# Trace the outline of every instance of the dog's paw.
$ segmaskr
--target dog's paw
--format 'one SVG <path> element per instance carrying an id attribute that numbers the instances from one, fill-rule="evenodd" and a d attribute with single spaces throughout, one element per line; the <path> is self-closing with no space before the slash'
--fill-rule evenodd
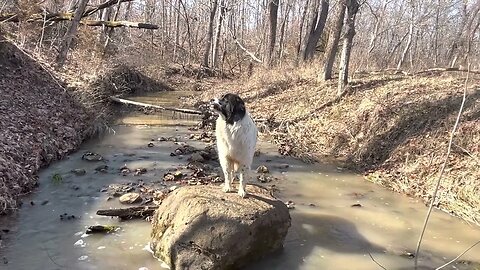
<path id="1" fill-rule="evenodd" d="M 247 195 L 246 191 L 242 189 L 241 188 L 238 192 L 238 195 L 243 198 L 245 198 Z"/>
<path id="2" fill-rule="evenodd" d="M 226 193 L 231 192 L 231 187 L 226 185 L 224 185 L 222 190 L 224 190 L 222 191 Z"/>

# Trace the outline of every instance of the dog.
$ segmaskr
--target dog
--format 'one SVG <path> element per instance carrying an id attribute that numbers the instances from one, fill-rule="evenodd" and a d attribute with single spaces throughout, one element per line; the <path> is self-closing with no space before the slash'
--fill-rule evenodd
<path id="1" fill-rule="evenodd" d="M 250 170 L 253 159 L 257 141 L 258 131 L 255 123 L 246 109 L 244 101 L 236 94 L 229 93 L 218 99 L 211 100 L 212 108 L 219 116 L 216 121 L 216 126 L 215 131 L 217 148 L 219 160 L 224 174 L 225 180 L 223 191 L 229 193 L 232 189 L 231 185 L 233 181 L 235 174 L 239 173 L 239 183 L 238 194 L 243 198 L 247 195 L 245 177 L 246 172 Z"/>

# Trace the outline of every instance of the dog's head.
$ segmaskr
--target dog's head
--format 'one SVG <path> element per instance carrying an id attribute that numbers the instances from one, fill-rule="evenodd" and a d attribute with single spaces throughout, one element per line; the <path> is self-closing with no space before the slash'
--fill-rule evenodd
<path id="1" fill-rule="evenodd" d="M 243 100 L 239 96 L 235 94 L 227 93 L 220 99 L 215 98 L 215 99 L 211 101 L 212 106 L 213 110 L 217 112 L 228 124 L 232 124 L 237 121 L 240 121 L 245 116 L 246 112 L 245 104 Z"/>

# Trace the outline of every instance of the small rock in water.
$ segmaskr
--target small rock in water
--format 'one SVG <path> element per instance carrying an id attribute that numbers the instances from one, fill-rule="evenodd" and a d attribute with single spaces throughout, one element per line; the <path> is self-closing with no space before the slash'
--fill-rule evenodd
<path id="1" fill-rule="evenodd" d="M 41 205 L 45 205 L 49 203 L 49 202 L 50 201 L 46 200 L 42 202 Z"/>
<path id="2" fill-rule="evenodd" d="M 96 225 L 92 226 L 89 226 L 86 231 L 86 234 L 105 233 L 109 233 L 117 231 L 119 228 L 118 226 L 110 225 Z"/>
<path id="3" fill-rule="evenodd" d="M 260 150 L 256 149 L 258 150 L 255 150 L 254 155 L 256 157 L 260 156 L 261 153 Z"/>
<path id="4" fill-rule="evenodd" d="M 134 192 L 130 192 L 132 193 L 127 193 L 123 195 L 119 198 L 120 203 L 127 204 L 132 204 L 141 201 L 141 198 L 139 194 Z"/>
<path id="5" fill-rule="evenodd" d="M 150 144 L 149 142 L 147 146 L 150 147 L 154 147 L 154 145 L 151 141 Z"/>
<path id="6" fill-rule="evenodd" d="M 70 171 L 75 174 L 77 176 L 82 176 L 86 174 L 86 170 L 84 169 L 74 169 Z"/>
<path id="7" fill-rule="evenodd" d="M 270 182 L 273 180 L 273 177 L 267 174 L 263 173 L 262 174 L 257 176 L 257 181 L 258 179 L 261 183 L 265 183 Z"/>
<path id="8" fill-rule="evenodd" d="M 312 203 L 310 203 L 309 206 L 311 207 L 315 207 L 316 205 Z"/>
<path id="9" fill-rule="evenodd" d="M 157 141 L 164 142 L 162 141 L 166 141 L 168 140 L 164 137 L 161 137 L 157 138 Z"/>
<path id="10" fill-rule="evenodd" d="M 355 203 L 357 204 L 352 204 L 351 207 L 361 207 L 363 206 L 359 203 Z"/>
<path id="11" fill-rule="evenodd" d="M 295 207 L 295 205 L 293 201 L 290 200 L 285 203 L 288 209 L 294 209 Z"/>
<path id="12" fill-rule="evenodd" d="M 83 261 L 88 259 L 88 256 L 84 255 L 82 257 L 81 255 L 78 259 L 79 261 Z"/>
<path id="13" fill-rule="evenodd" d="M 199 153 L 193 153 L 189 159 L 188 160 L 188 161 L 193 162 L 204 162 L 205 160 L 203 156 Z"/>
<path id="14" fill-rule="evenodd" d="M 106 165 L 99 165 L 101 166 L 97 166 L 95 169 L 95 171 L 102 172 L 106 172 L 108 170 L 108 166 Z"/>
<path id="15" fill-rule="evenodd" d="M 256 173 L 269 173 L 269 169 L 264 165 L 262 165 L 258 167 L 256 171 L 258 172 Z"/>
<path id="16" fill-rule="evenodd" d="M 103 160 L 103 157 L 101 155 L 91 152 L 87 152 L 82 156 L 82 160 L 93 161 L 99 161 Z"/>
<path id="17" fill-rule="evenodd" d="M 35 205 L 34 201 L 31 201 L 30 203 L 32 206 Z"/>
<path id="18" fill-rule="evenodd" d="M 280 164 L 273 167 L 276 167 L 274 168 L 280 169 L 284 169 L 289 168 L 289 164 Z"/>
<path id="19" fill-rule="evenodd" d="M 136 176 L 144 174 L 148 171 L 147 170 L 146 168 L 138 168 L 135 170 L 135 174 L 134 175 Z"/>
<path id="20" fill-rule="evenodd" d="M 3 257 L 3 264 L 8 264 L 8 261 L 6 257 Z"/>

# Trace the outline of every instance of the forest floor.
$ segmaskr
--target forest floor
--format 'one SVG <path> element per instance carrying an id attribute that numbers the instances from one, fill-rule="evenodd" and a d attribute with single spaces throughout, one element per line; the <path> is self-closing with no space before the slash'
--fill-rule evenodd
<path id="1" fill-rule="evenodd" d="M 199 100 L 206 101 L 227 92 L 239 93 L 245 101 L 254 118 L 268 120 L 258 124 L 278 144 L 280 153 L 296 156 L 306 161 L 336 162 L 364 174 L 366 179 L 401 193 L 420 198 L 426 203 L 431 200 L 438 173 L 445 156 L 450 134 L 461 104 L 465 83 L 466 73 L 442 73 L 435 72 L 412 76 L 394 75 L 384 73 L 357 75 L 351 82 L 347 95 L 335 102 L 330 102 L 336 98 L 336 80 L 327 83 L 317 79 L 316 70 L 310 67 L 259 72 L 250 77 L 236 80 L 204 80 L 198 94 L 185 102 L 199 106 Z M 480 225 L 480 127 L 480 76 L 471 74 L 468 84 L 467 99 L 446 171 L 441 183 L 436 207 Z"/>

